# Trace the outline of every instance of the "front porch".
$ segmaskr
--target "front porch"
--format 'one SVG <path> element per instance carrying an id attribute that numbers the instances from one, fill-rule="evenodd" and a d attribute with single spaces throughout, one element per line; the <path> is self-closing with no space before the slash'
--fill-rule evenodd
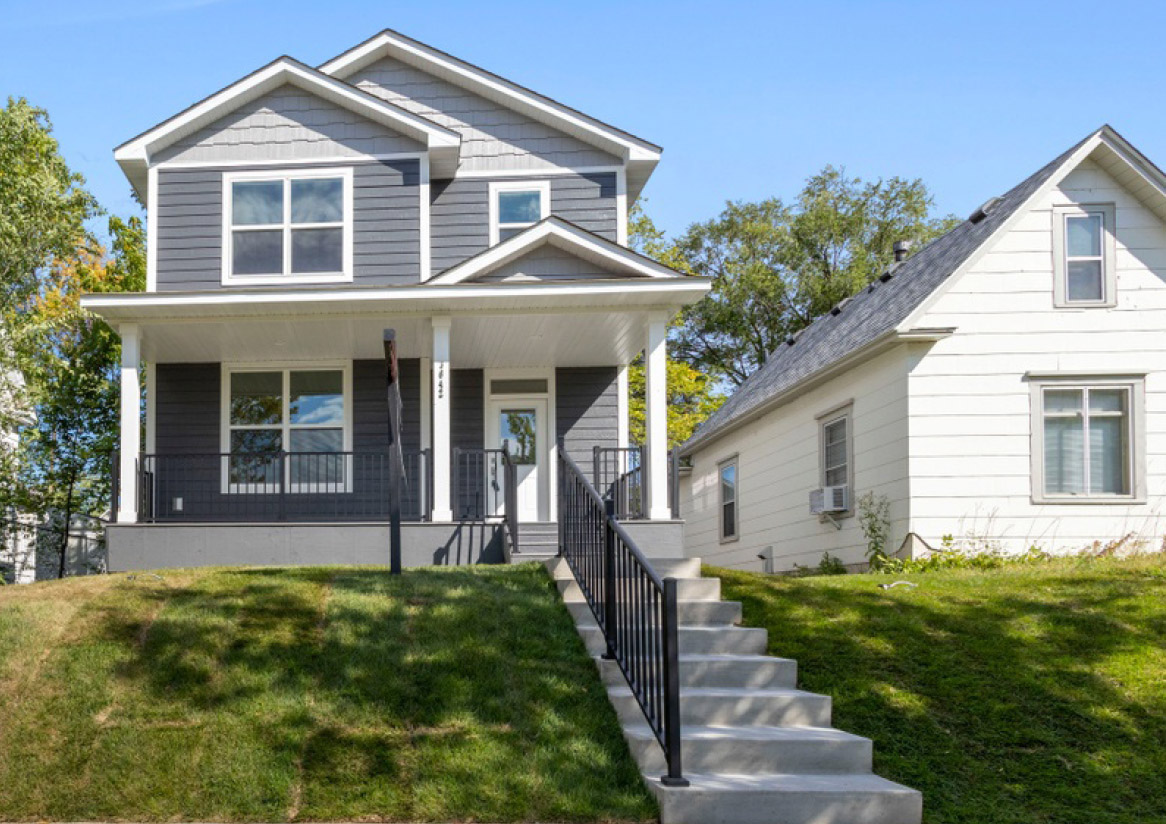
<path id="1" fill-rule="evenodd" d="M 111 569 L 232 563 L 383 563 L 387 553 L 389 453 L 387 370 L 382 348 L 385 329 L 396 330 L 405 480 L 401 497 L 407 565 L 501 562 L 524 550 L 502 527 L 504 518 L 554 529 L 558 519 L 557 454 L 564 449 L 628 521 L 658 524 L 644 539 L 674 556 L 680 545 L 679 524 L 673 518 L 666 436 L 664 345 L 667 322 L 678 304 L 675 281 L 666 290 L 626 289 L 564 307 L 561 284 L 508 284 L 435 286 L 388 290 L 315 290 L 311 303 L 296 299 L 294 291 L 233 293 L 230 302 L 208 301 L 201 293 L 113 296 L 98 310 L 117 325 L 123 341 L 121 454 L 117 522 L 109 531 Z M 647 352 L 647 445 L 642 451 L 628 446 L 627 365 L 642 351 Z M 506 495 L 507 462 L 511 464 L 516 494 Z M 554 541 L 539 541 L 538 555 L 555 549 Z"/>

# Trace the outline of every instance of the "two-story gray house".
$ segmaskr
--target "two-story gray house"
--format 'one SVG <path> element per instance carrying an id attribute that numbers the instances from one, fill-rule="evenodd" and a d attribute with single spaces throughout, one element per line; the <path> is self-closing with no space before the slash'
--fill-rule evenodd
<path id="1" fill-rule="evenodd" d="M 108 530 L 111 569 L 215 563 L 383 562 L 387 547 L 388 411 L 384 332 L 396 331 L 402 401 L 407 563 L 453 563 L 501 557 L 506 541 L 496 523 L 507 505 L 502 461 L 517 465 L 512 505 L 530 548 L 555 548 L 557 444 L 610 485 L 628 465 L 626 365 L 646 353 L 648 444 L 635 494 L 643 541 L 679 541 L 667 494 L 664 344 L 667 321 L 708 289 L 708 281 L 680 275 L 626 248 L 627 214 L 658 162 L 661 148 L 503 78 L 389 30 L 314 68 L 283 56 L 118 147 L 114 155 L 148 210 L 148 284 L 146 293 L 87 295 L 83 304 L 117 328 L 123 344 L 118 523 Z"/>

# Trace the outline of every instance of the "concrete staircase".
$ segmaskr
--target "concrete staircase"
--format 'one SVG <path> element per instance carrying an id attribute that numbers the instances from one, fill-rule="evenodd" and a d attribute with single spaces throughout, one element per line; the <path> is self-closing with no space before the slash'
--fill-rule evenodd
<path id="1" fill-rule="evenodd" d="M 796 661 L 766 656 L 767 633 L 764 629 L 740 627 L 741 604 L 720 600 L 720 580 L 700 577 L 700 559 L 651 559 L 660 576 L 678 578 L 683 771 L 692 785 L 686 788 L 665 788 L 658 779 L 666 770 L 664 754 L 616 663 L 601 658 L 606 642 L 565 560 L 553 559 L 546 562 L 583 639 L 595 659 L 623 727 L 626 740 L 660 806 L 662 824 L 920 824 L 923 800 L 918 792 L 872 774 L 872 741 L 831 728 L 831 698 L 796 689 Z"/>
<path id="2" fill-rule="evenodd" d="M 558 552 L 558 524 L 554 522 L 520 522 L 518 525 L 519 551 L 511 554 L 511 563 L 545 562 L 554 558 Z"/>

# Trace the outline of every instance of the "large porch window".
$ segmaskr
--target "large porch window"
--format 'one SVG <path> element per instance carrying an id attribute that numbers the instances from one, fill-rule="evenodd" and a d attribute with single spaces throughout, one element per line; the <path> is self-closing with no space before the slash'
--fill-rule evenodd
<path id="1" fill-rule="evenodd" d="M 229 368 L 224 371 L 224 452 L 228 453 L 224 481 L 227 492 L 275 492 L 283 489 L 285 474 L 288 492 L 343 492 L 351 489 L 351 466 L 345 454 L 351 451 L 351 375 L 348 368 L 276 368 Z"/>

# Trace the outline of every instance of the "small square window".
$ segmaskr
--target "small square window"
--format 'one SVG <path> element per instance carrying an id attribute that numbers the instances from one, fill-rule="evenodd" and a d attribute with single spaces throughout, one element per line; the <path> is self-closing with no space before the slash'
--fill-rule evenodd
<path id="1" fill-rule="evenodd" d="M 534 182 L 495 182 L 490 186 L 491 207 L 491 245 L 503 242 L 527 229 L 547 217 L 550 212 L 550 187 L 548 181 Z"/>

